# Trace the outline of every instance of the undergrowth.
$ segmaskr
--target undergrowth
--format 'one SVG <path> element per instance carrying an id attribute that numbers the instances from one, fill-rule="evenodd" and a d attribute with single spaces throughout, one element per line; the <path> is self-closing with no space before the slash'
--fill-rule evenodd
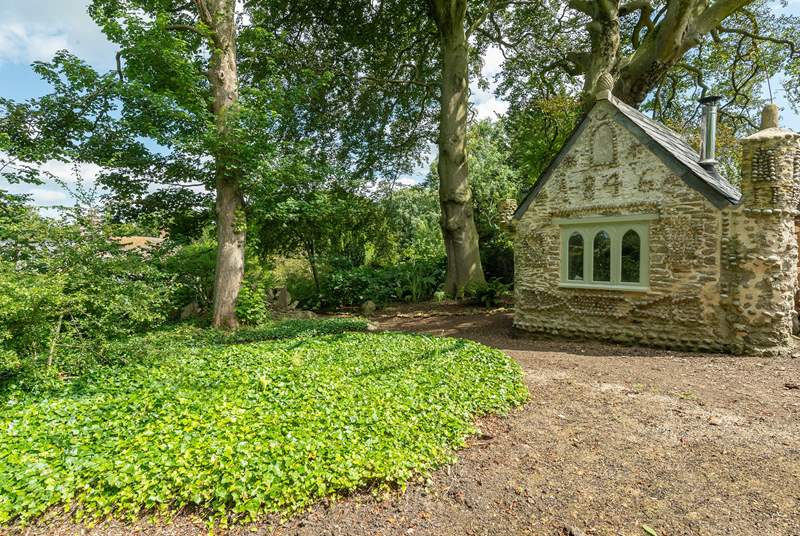
<path id="1" fill-rule="evenodd" d="M 52 508 L 61 506 L 81 521 L 113 516 L 133 518 L 145 512 L 174 512 L 188 505 L 216 521 L 253 519 L 268 512 L 289 513 L 306 507 L 323 496 L 350 492 L 368 484 L 380 489 L 404 485 L 412 478 L 450 460 L 454 449 L 474 430 L 472 422 L 478 414 L 507 411 L 527 398 L 519 367 L 502 353 L 473 342 L 406 334 L 352 332 L 366 327 L 362 320 L 296 321 L 226 335 L 211 330 L 183 327 L 144 336 L 122 349 L 116 365 L 100 368 L 58 392 L 36 395 L 17 391 L 4 400 L 0 420 L 0 524 L 25 524 Z"/>

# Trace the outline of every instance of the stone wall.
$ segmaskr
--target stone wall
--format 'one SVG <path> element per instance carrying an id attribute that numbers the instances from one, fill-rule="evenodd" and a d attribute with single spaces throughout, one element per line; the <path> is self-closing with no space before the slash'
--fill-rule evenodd
<path id="1" fill-rule="evenodd" d="M 624 128 L 612 119 L 613 107 L 601 101 L 590 113 L 587 126 L 517 224 L 516 240 L 515 325 L 522 329 L 566 336 L 577 336 L 679 348 L 722 351 L 727 350 L 730 330 L 721 301 L 720 237 L 723 223 L 722 212 L 689 186 Z M 650 222 L 650 290 L 640 292 L 560 287 L 560 227 L 552 222 L 554 218 L 638 214 L 656 214 L 658 218 Z"/>
<path id="2" fill-rule="evenodd" d="M 743 140 L 742 185 L 742 202 L 726 214 L 726 226 L 730 231 L 724 239 L 722 252 L 724 281 L 723 291 L 727 298 L 726 311 L 731 325 L 732 349 L 737 352 L 772 354 L 782 353 L 794 347 L 795 341 L 792 330 L 798 274 L 798 246 L 795 222 L 800 198 L 800 136 L 789 131 L 777 128 L 777 120 L 774 127 L 765 129 Z"/>

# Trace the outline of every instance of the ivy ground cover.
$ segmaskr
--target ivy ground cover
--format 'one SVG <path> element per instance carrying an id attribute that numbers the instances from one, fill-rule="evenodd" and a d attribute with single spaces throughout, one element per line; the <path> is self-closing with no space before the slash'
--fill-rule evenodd
<path id="1" fill-rule="evenodd" d="M 232 344 L 206 337 L 171 336 L 169 331 L 149 340 L 147 359 L 95 372 L 58 395 L 7 397 L 0 409 L 0 524 L 23 523 L 57 506 L 79 517 L 135 516 L 144 512 L 194 506 L 214 519 L 251 518 L 267 512 L 292 512 L 326 495 L 349 492 L 360 487 L 402 485 L 447 460 L 473 429 L 472 420 L 479 414 L 505 411 L 527 398 L 519 367 L 503 353 L 469 341 L 406 334 L 349 332 L 321 335 L 335 330 L 310 330 L 311 336 Z"/>

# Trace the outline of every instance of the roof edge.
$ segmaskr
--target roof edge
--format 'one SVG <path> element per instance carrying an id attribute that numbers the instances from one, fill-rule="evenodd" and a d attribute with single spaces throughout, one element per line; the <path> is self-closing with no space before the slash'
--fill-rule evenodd
<path id="1" fill-rule="evenodd" d="M 549 179 L 553 172 L 560 164 L 563 159 L 572 147 L 580 135 L 586 128 L 588 121 L 588 116 L 597 104 L 594 104 L 591 109 L 584 113 L 560 149 L 540 175 L 521 203 L 512 216 L 512 220 L 519 220 L 523 216 L 527 209 Z"/>
<path id="2" fill-rule="evenodd" d="M 738 204 L 741 198 L 741 193 L 735 198 L 726 195 L 712 186 L 647 133 L 644 129 L 637 124 L 618 108 L 613 118 L 623 126 L 654 154 L 677 175 L 681 177 L 688 186 L 700 193 L 717 208 L 724 208 Z M 719 176 L 717 170 L 706 170 L 711 174 Z"/>
<path id="3" fill-rule="evenodd" d="M 589 116 L 596 107 L 602 103 L 607 103 L 613 110 L 612 118 L 616 123 L 621 125 L 677 175 L 691 188 L 697 191 L 717 208 L 721 209 L 737 205 L 741 200 L 741 193 L 737 196 L 729 196 L 715 188 L 669 151 L 630 118 L 617 105 L 617 99 L 608 92 L 604 92 L 589 110 L 585 112 L 565 143 L 541 174 L 514 213 L 512 220 L 516 221 L 520 220 L 527 210 L 576 141 L 586 128 Z M 707 170 L 709 174 L 719 175 L 717 170 Z"/>

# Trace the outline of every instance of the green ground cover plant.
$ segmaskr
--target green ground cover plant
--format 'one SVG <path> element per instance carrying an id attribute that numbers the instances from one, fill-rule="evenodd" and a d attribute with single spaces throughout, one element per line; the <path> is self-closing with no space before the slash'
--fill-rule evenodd
<path id="1" fill-rule="evenodd" d="M 24 524 L 50 510 L 62 508 L 80 519 L 136 516 L 146 512 L 173 512 L 184 507 L 194 507 L 213 521 L 250 520 L 263 513 L 296 511 L 327 495 L 346 493 L 369 485 L 378 489 L 399 486 L 447 461 L 473 430 L 474 417 L 489 412 L 504 412 L 527 399 L 520 368 L 503 353 L 469 341 L 394 333 L 363 333 L 364 321 L 341 320 L 322 322 L 299 321 L 251 332 L 252 339 L 272 339 L 247 344 L 208 330 L 184 326 L 146 335 L 119 353 L 129 352 L 126 365 L 100 368 L 54 394 L 37 395 L 17 391 L 4 399 L 0 418 L 0 524 Z"/>

